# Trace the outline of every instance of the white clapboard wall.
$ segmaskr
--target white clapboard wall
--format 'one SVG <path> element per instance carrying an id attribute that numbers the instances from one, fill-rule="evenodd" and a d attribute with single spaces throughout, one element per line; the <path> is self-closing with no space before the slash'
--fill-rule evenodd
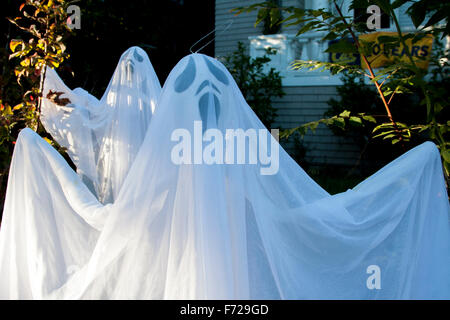
<path id="1" fill-rule="evenodd" d="M 332 98 L 338 99 L 336 85 L 328 83 L 324 85 L 317 83 L 309 86 L 306 78 L 299 86 L 290 84 L 283 87 L 286 94 L 283 98 L 274 100 L 273 104 L 277 109 L 278 117 L 274 127 L 285 128 L 292 128 L 304 123 L 322 118 L 324 113 L 329 107 L 327 101 Z M 215 57 L 221 57 L 226 56 L 237 49 L 237 43 L 240 41 L 249 46 L 249 37 L 262 35 L 262 24 L 255 28 L 255 24 L 257 12 L 245 13 L 237 16 L 229 11 L 240 6 L 246 6 L 262 1 L 254 0 L 216 0 L 215 9 L 216 38 L 215 43 Z M 320 125 L 314 134 L 308 134 L 302 142 L 307 149 L 306 160 L 312 164 L 322 165 L 333 164 L 348 166 L 352 166 L 356 164 L 360 155 L 357 147 L 352 140 L 336 136 L 325 126 Z M 312 0 L 282 0 L 282 6 L 294 6 L 301 7 L 313 5 Z M 398 9 L 400 23 L 406 30 L 412 26 L 408 17 L 404 14 L 405 8 Z M 279 31 L 285 34 L 295 34 L 298 26 L 292 26 Z M 294 152 L 294 144 L 290 142 L 285 145 L 290 154 Z M 227 31 L 221 32 L 231 19 L 234 21 Z"/>

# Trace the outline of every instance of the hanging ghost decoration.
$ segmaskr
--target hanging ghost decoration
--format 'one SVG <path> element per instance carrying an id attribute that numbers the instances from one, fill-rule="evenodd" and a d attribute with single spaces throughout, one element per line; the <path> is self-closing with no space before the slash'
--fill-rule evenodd
<path id="1" fill-rule="evenodd" d="M 59 144 L 67 148 L 69 155 L 77 167 L 77 171 L 86 183 L 102 203 L 111 203 L 117 195 L 124 179 L 139 149 L 144 137 L 161 90 L 159 82 L 145 51 L 137 47 L 131 47 L 122 54 L 112 78 L 102 98 L 98 100 L 83 89 L 77 88 L 72 91 L 66 87 L 53 69 L 47 68 L 44 86 L 44 97 L 54 92 L 62 93 L 62 96 L 69 100 L 70 104 L 62 106 L 47 98 L 43 99 L 41 120 L 45 128 Z"/>

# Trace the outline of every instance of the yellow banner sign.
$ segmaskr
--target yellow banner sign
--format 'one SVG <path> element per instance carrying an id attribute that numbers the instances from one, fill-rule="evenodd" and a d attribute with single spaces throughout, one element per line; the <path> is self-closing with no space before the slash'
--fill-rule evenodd
<path id="1" fill-rule="evenodd" d="M 408 51 L 419 68 L 427 69 L 431 53 L 433 40 L 433 36 L 428 35 L 412 44 L 412 39 L 408 39 L 405 41 L 407 48 L 400 44 L 394 45 L 391 43 L 387 44 L 379 42 L 379 37 L 384 36 L 395 37 L 399 35 L 394 32 L 377 32 L 373 33 L 365 34 L 359 36 L 359 39 L 364 42 L 373 42 L 374 44 L 371 49 L 371 53 L 367 57 L 372 68 L 376 68 L 388 65 L 393 63 L 396 61 L 410 62 L 407 51 Z M 368 68 L 362 58 L 361 61 L 361 66 L 364 68 Z"/>

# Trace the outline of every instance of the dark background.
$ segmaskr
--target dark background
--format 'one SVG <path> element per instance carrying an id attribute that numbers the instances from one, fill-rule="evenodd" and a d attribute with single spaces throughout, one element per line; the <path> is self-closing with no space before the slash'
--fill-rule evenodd
<path id="1" fill-rule="evenodd" d="M 84 0 L 74 3 L 81 8 L 81 29 L 77 30 L 65 41 L 70 58 L 61 67 L 58 71 L 62 78 L 69 87 L 82 87 L 99 98 L 103 93 L 112 75 L 122 53 L 131 46 L 139 46 L 147 52 L 162 85 L 170 71 L 182 57 L 190 53 L 189 49 L 195 42 L 214 29 L 214 0 L 112 0 Z M 5 17 L 14 17 L 19 15 L 19 7 L 23 0 L 2 0 L 1 7 L 1 35 L 0 46 L 7 50 L 9 39 L 19 37 L 19 33 L 16 27 L 10 24 Z M 214 42 L 204 48 L 201 52 L 208 55 L 214 56 Z"/>
<path id="2" fill-rule="evenodd" d="M 190 53 L 191 46 L 214 29 L 214 18 L 215 0 L 207 0 L 82 0 L 72 3 L 79 6 L 81 11 L 81 29 L 75 31 L 63 40 L 71 57 L 58 68 L 58 73 L 69 88 L 81 87 L 97 97 L 101 98 L 111 78 L 122 53 L 131 46 L 139 46 L 146 51 L 162 85 L 169 73 L 179 60 Z M 27 38 L 27 34 L 9 22 L 6 18 L 14 18 L 21 15 L 19 9 L 24 0 L 1 0 L 0 29 L 0 99 L 13 106 L 21 101 L 27 86 L 22 87 L 18 85 L 13 71 L 18 60 L 9 60 L 10 51 L 9 44 L 11 39 Z M 15 142 L 2 141 L 0 152 L 0 220 L 3 208 L 9 165 Z M 214 41 L 200 52 L 214 56 Z M 12 136 L 16 136 L 23 125 L 14 126 Z M 214 37 L 212 35 L 196 46 L 197 49 Z M 9 128 L 0 127 L 1 131 Z"/>

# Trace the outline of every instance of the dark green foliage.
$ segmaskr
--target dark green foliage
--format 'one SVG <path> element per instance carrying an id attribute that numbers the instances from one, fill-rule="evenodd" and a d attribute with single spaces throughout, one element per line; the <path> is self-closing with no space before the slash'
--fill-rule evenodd
<path id="1" fill-rule="evenodd" d="M 333 98 L 328 101 L 330 107 L 323 115 L 328 118 L 340 114 L 347 110 L 352 114 L 366 113 L 371 115 L 380 114 L 384 119 L 383 108 L 382 104 L 373 88 L 365 85 L 363 76 L 359 76 L 355 74 L 349 74 L 344 72 L 341 78 L 343 82 L 342 86 L 337 87 L 338 94 L 340 99 L 338 100 Z M 328 125 L 333 132 L 337 135 L 352 137 L 355 141 L 362 149 L 371 136 L 371 133 L 376 124 L 369 121 L 363 126 L 362 122 L 352 121 L 348 121 L 345 126 L 334 123 Z"/>
<path id="2" fill-rule="evenodd" d="M 365 175 L 361 175 L 361 174 L 357 172 L 349 171 L 347 167 L 333 166 L 325 166 L 327 167 L 316 168 L 318 167 L 310 168 L 306 170 L 309 176 L 323 188 L 331 194 L 337 194 L 348 190 L 354 187 L 359 183 L 364 180 Z"/>
<path id="3" fill-rule="evenodd" d="M 281 10 L 277 8 L 280 4 L 280 0 L 270 0 L 269 2 L 273 4 L 276 7 L 269 11 L 269 14 L 265 15 L 263 27 L 263 34 L 266 35 L 275 34 L 279 32 L 281 28 L 281 24 L 280 23 L 282 20 Z"/>
<path id="4" fill-rule="evenodd" d="M 230 55 L 224 58 L 224 62 L 237 83 L 243 95 L 248 103 L 267 128 L 271 128 L 276 116 L 276 110 L 272 105 L 273 98 L 277 97 L 281 97 L 285 94 L 282 88 L 282 83 L 280 74 L 273 68 L 267 71 L 265 69 L 266 64 L 270 61 L 270 55 L 275 53 L 270 48 L 265 56 L 253 59 L 246 53 L 246 49 L 243 43 L 239 41 L 237 50 Z"/>
<path id="5" fill-rule="evenodd" d="M 341 78 L 343 82 L 342 86 L 337 87 L 339 99 L 332 98 L 328 102 L 330 108 L 324 113 L 324 117 L 329 118 L 345 112 L 349 112 L 356 115 L 361 114 L 368 114 L 372 115 L 373 119 L 361 117 L 362 122 L 346 120 L 344 125 L 334 122 L 327 124 L 334 134 L 347 137 L 353 140 L 360 150 L 360 158 L 358 162 L 359 170 L 365 174 L 368 175 L 374 172 L 381 166 L 392 160 L 405 151 L 392 144 L 389 139 L 375 139 L 373 131 L 379 122 L 383 122 L 386 118 L 383 105 L 377 93 L 371 85 L 365 84 L 363 76 L 344 72 Z M 400 130 L 403 124 L 412 125 L 425 117 L 425 112 L 424 108 L 420 106 L 420 91 L 417 89 L 407 94 L 399 95 L 390 104 L 394 113 L 394 117 L 399 123 Z M 418 134 L 413 136 L 407 141 L 404 142 L 404 146 L 408 148 L 412 147 L 426 140 L 426 134 Z M 369 121 L 375 119 L 376 121 Z"/>

